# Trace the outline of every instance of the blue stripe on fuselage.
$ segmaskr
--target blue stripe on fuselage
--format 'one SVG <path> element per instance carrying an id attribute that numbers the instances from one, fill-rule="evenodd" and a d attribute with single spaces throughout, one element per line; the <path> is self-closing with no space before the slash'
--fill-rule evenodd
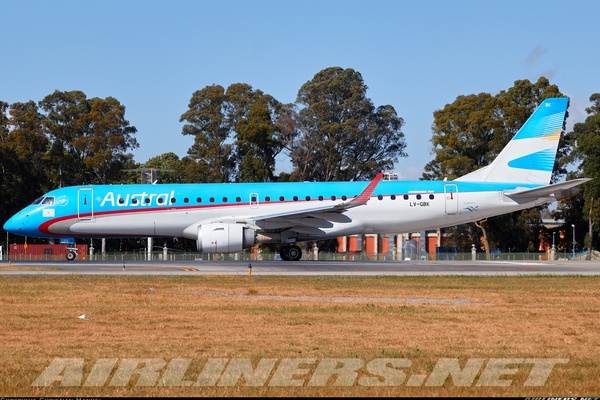
<path id="1" fill-rule="evenodd" d="M 360 180 L 359 182 L 305 182 L 214 184 L 166 184 L 144 185 L 95 185 L 63 188 L 50 192 L 48 196 L 66 196 L 69 200 L 61 214 L 77 214 L 77 194 L 79 189 L 93 189 L 93 209 L 95 213 L 123 210 L 156 210 L 172 208 L 248 205 L 253 195 L 258 195 L 256 201 L 263 205 L 269 202 L 279 202 L 282 196 L 285 202 L 306 201 L 308 196 L 311 200 L 319 200 L 320 195 L 325 200 L 331 200 L 333 195 L 339 201 L 345 196 L 349 199 L 361 193 L 369 182 Z M 541 186 L 536 184 L 514 183 L 492 183 L 441 181 L 381 181 L 373 193 L 374 197 L 381 195 L 428 194 L 443 193 L 445 185 L 456 185 L 459 193 L 486 191 L 499 191 L 518 187 L 533 188 Z M 57 205 L 57 209 L 62 207 Z"/>

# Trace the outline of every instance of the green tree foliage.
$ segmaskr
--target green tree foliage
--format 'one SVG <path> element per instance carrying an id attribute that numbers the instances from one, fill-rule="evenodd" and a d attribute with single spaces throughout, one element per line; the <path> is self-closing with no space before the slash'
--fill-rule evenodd
<path id="1" fill-rule="evenodd" d="M 194 136 L 194 143 L 188 151 L 188 156 L 185 162 L 189 177 L 199 182 L 228 182 L 234 175 L 233 145 L 225 142 L 229 139 L 231 128 L 225 107 L 227 99 L 224 88 L 219 85 L 213 85 L 194 92 L 189 104 L 189 109 L 180 117 L 180 122 L 186 121 L 181 134 Z"/>
<path id="2" fill-rule="evenodd" d="M 551 85 L 546 78 L 540 77 L 535 83 L 525 80 L 515 81 L 514 86 L 493 96 L 487 93 L 472 95 L 460 96 L 451 104 L 446 105 L 443 109 L 434 112 L 433 134 L 431 139 L 435 158 L 425 166 L 423 179 L 454 179 L 490 164 L 544 99 L 552 97 L 564 97 L 556 85 Z M 538 249 L 540 240 L 539 233 L 541 222 L 540 207 L 487 219 L 484 226 L 487 231 L 487 238 L 491 248 L 504 251 L 515 250 L 521 251 Z M 559 145 L 558 159 L 554 174 L 556 178 L 565 172 L 564 167 L 568 161 L 567 155 L 572 147 L 572 138 L 562 139 Z M 473 231 L 463 226 L 453 230 L 460 238 L 470 236 L 473 243 L 479 244 L 479 238 L 472 236 Z M 462 251 L 469 251 L 466 246 Z"/>
<path id="3" fill-rule="evenodd" d="M 483 92 L 478 95 L 459 96 L 454 103 L 446 105 L 443 110 L 434 111 L 433 135 L 431 140 L 436 158 L 425 165 L 423 179 L 454 179 L 489 164 L 496 154 L 496 149 L 491 147 L 490 143 L 494 142 L 494 135 L 501 126 L 498 114 L 497 100 L 489 94 Z"/>
<path id="4" fill-rule="evenodd" d="M 132 156 L 127 151 L 139 146 L 134 136 L 137 131 L 124 117 L 125 109 L 115 98 L 100 99 L 96 98 L 88 99 L 82 91 L 56 92 L 44 98 L 39 104 L 45 114 L 43 121 L 50 143 L 49 155 L 51 171 L 49 178 L 57 186 L 75 185 L 86 183 L 106 183 L 118 180 L 123 169 L 132 165 Z"/>
<path id="5" fill-rule="evenodd" d="M 573 153 L 575 160 L 579 162 L 579 171 L 581 176 L 593 179 L 582 187 L 583 197 L 584 202 L 583 209 L 583 221 L 587 220 L 587 249 L 598 248 L 597 233 L 599 229 L 600 215 L 600 93 L 594 93 L 590 98 L 592 105 L 586 109 L 588 116 L 584 122 L 575 124 L 573 130 L 573 137 L 576 142 L 576 147 Z"/>
<path id="6" fill-rule="evenodd" d="M 487 165 L 493 160 L 527 120 L 544 99 L 552 97 L 564 97 L 556 85 L 551 85 L 546 78 L 540 77 L 536 83 L 525 80 L 515 81 L 513 87 L 494 96 L 488 93 L 460 96 L 452 103 L 434 112 L 434 118 L 432 139 L 434 159 L 425 165 L 423 179 L 454 179 Z M 558 158 L 568 153 L 567 143 L 562 141 Z"/>
<path id="7" fill-rule="evenodd" d="M 281 150 L 280 132 L 277 125 L 278 113 L 282 105 L 271 96 L 263 93 L 259 90 L 253 90 L 251 86 L 244 84 L 234 84 L 227 89 L 227 93 L 233 129 L 235 133 L 235 158 L 237 167 L 236 176 L 236 181 L 245 182 L 265 182 L 273 180 L 273 172 L 275 168 L 275 157 Z"/>
<path id="8" fill-rule="evenodd" d="M 86 182 L 84 158 L 79 156 L 72 143 L 83 134 L 77 122 L 88 110 L 85 94 L 80 91 L 62 92 L 56 91 L 46 97 L 38 104 L 46 114 L 44 125 L 51 143 L 49 151 L 49 159 L 51 163 L 49 167 L 49 179 L 55 187 L 74 185 Z"/>
<path id="9" fill-rule="evenodd" d="M 241 120 L 237 125 L 238 138 L 237 143 L 237 158 L 239 162 L 239 181 L 244 182 L 248 182 L 259 181 L 264 182 L 273 180 L 273 173 L 275 166 L 275 157 L 281 150 L 281 143 L 275 136 L 277 129 L 272 120 L 272 114 L 268 102 L 268 98 L 264 98 L 249 106 L 247 117 Z"/>
<path id="10" fill-rule="evenodd" d="M 124 168 L 132 165 L 132 155 L 128 151 L 139 146 L 135 137 L 137 129 L 129 124 L 125 117 L 125 107 L 116 99 L 111 96 L 105 99 L 93 98 L 88 100 L 89 111 L 78 120 L 77 124 L 82 127 L 82 134 L 74 140 L 71 144 L 79 156 L 83 158 L 86 168 L 90 175 L 90 181 L 97 183 L 108 183 L 118 180 Z"/>
<path id="11" fill-rule="evenodd" d="M 143 168 L 151 168 L 156 169 L 159 183 L 182 183 L 182 177 L 183 173 L 182 166 L 182 162 L 176 154 L 172 152 L 168 152 L 161 155 L 150 158 L 147 162 L 143 164 Z"/>
<path id="12" fill-rule="evenodd" d="M 13 103 L 10 108 L 10 131 L 4 143 L 13 155 L 13 176 L 11 180 L 12 187 L 11 191 L 13 198 L 29 202 L 48 190 L 52 189 L 47 179 L 48 156 L 46 152 L 48 147 L 49 141 L 44 133 L 42 125 L 43 117 L 39 112 L 35 102 L 31 101 L 25 103 Z"/>
<path id="13" fill-rule="evenodd" d="M 14 183 L 18 182 L 19 176 L 19 166 L 17 157 L 15 151 L 8 144 L 10 128 L 9 109 L 9 104 L 0 100 L 0 189 L 1 193 L 10 193 L 13 189 L 22 190 L 23 184 L 19 186 L 15 187 Z M 4 221 L 7 219 L 19 209 L 21 203 L 19 198 L 15 196 L 8 196 L 4 195 L 0 197 L 0 220 Z"/>
<path id="14" fill-rule="evenodd" d="M 208 86 L 194 93 L 189 104 L 189 110 L 182 115 L 180 121 L 186 121 L 182 134 L 195 136 L 194 142 L 183 162 L 188 167 L 186 179 L 197 181 L 223 182 L 236 181 L 269 181 L 273 179 L 273 171 L 275 167 L 275 156 L 279 153 L 281 148 L 277 126 L 277 111 L 281 106 L 275 99 L 259 90 L 253 90 L 250 85 L 238 83 L 228 86 L 227 91 L 220 85 Z"/>
<path id="15" fill-rule="evenodd" d="M 365 96 L 367 88 L 360 74 L 352 69 L 343 69 L 338 66 L 322 70 L 300 88 L 297 98 L 297 104 L 300 109 L 295 116 L 293 125 L 288 123 L 284 138 L 298 180 L 321 181 L 369 179 L 382 170 L 391 169 L 398 157 L 406 157 L 404 135 L 401 131 L 403 122 L 392 106 L 387 105 L 375 108 L 371 100 Z"/>

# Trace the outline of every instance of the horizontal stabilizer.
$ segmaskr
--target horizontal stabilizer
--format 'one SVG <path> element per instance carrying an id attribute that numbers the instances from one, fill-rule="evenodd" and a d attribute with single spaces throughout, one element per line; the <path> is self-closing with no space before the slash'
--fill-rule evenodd
<path id="1" fill-rule="evenodd" d="M 574 190 L 580 185 L 590 180 L 589 178 L 582 178 L 564 182 L 558 183 L 532 189 L 528 189 L 512 191 L 504 191 L 504 195 L 516 201 L 531 201 L 540 198 L 552 197 L 553 196 L 559 199 L 569 197 L 576 194 L 579 190 Z"/>

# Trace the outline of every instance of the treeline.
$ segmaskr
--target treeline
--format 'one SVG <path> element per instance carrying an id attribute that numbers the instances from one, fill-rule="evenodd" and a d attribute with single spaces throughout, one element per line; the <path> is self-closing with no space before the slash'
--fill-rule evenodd
<path id="1" fill-rule="evenodd" d="M 54 92 L 40 101 L 8 104 L 0 100 L 0 215 L 2 222 L 40 195 L 56 187 L 85 184 L 126 183 L 140 182 L 139 168 L 158 168 L 160 182 L 213 182 L 322 181 L 371 179 L 378 171 L 391 170 L 400 157 L 406 157 L 406 143 L 402 129 L 404 122 L 391 105 L 376 106 L 366 95 L 367 88 L 360 73 L 351 69 L 333 67 L 322 70 L 300 88 L 295 103 L 285 104 L 248 84 L 238 83 L 229 86 L 211 85 L 194 92 L 180 119 L 184 123 L 181 134 L 194 136 L 194 143 L 182 159 L 173 153 L 160 154 L 144 163 L 136 162 L 131 152 L 139 146 L 136 140 L 137 129 L 125 118 L 125 106 L 112 97 L 88 99 L 82 91 Z M 458 97 L 455 102 L 435 112 L 432 137 L 435 158 L 427 164 L 422 179 L 452 179 L 489 163 L 544 98 L 564 96 L 542 76 L 535 84 L 526 80 L 515 82 L 515 86 L 494 96 L 486 93 Z M 469 250 L 472 243 L 480 244 L 484 232 L 492 248 L 522 251 L 536 246 L 541 225 L 540 210 L 527 211 L 490 219 L 481 226 L 485 232 L 470 225 L 454 228 L 449 245 Z M 600 111 L 600 94 L 592 95 L 588 119 L 562 137 L 555 175 L 557 179 L 565 175 L 595 177 L 600 169 Z M 596 201 L 600 187 L 597 180 L 584 185 L 582 194 L 560 205 L 558 216 L 565 219 L 565 225 L 576 224 L 582 239 L 589 229 L 588 216 L 597 221 L 600 201 Z M 291 158 L 292 171 L 275 176 L 275 157 L 283 152 Z M 576 165 L 575 172 L 567 172 L 567 165 Z M 114 245 L 123 251 L 124 241 Z M 125 247 L 136 247 L 135 243 L 125 243 Z"/>

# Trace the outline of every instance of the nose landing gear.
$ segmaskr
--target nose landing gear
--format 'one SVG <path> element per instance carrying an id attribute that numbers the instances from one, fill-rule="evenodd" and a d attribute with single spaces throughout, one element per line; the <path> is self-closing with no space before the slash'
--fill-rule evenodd
<path id="1" fill-rule="evenodd" d="M 77 248 L 75 247 L 69 247 L 66 249 L 70 250 L 66 253 L 66 260 L 71 261 L 75 260 L 76 259 L 78 254 L 77 252 Z"/>

